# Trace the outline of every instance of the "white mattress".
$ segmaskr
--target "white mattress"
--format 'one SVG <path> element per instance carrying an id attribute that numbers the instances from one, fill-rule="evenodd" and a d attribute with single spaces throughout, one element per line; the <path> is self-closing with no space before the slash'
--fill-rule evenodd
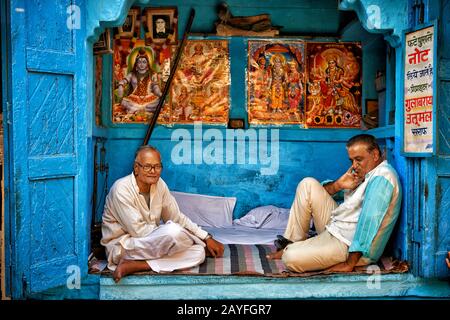
<path id="1" fill-rule="evenodd" d="M 215 239 L 220 242 L 224 244 L 273 244 L 274 240 L 275 240 L 277 235 L 282 235 L 285 230 L 283 229 L 266 229 L 260 228 L 260 229 L 236 225 L 226 228 L 206 227 L 202 227 L 203 229 L 212 234 Z"/>

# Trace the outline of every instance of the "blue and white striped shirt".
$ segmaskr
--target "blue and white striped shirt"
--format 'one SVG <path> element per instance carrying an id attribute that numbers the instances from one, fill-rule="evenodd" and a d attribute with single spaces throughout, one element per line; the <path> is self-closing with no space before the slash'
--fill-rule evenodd
<path id="1" fill-rule="evenodd" d="M 394 227 L 400 211 L 402 192 L 397 173 L 387 162 L 380 174 L 372 177 L 366 189 L 366 194 L 352 243 L 348 252 L 362 252 L 363 257 L 369 258 L 372 262 L 376 262 L 382 254 Z"/>
<path id="2" fill-rule="evenodd" d="M 331 215 L 331 220 L 327 227 L 328 231 L 338 239 L 349 245 L 349 252 L 362 252 L 363 256 L 373 262 L 378 260 L 383 252 L 399 214 L 401 201 L 401 188 L 397 174 L 394 168 L 387 163 L 387 161 L 384 161 L 365 176 L 365 181 L 353 191 L 346 193 L 344 202 L 334 210 Z"/>

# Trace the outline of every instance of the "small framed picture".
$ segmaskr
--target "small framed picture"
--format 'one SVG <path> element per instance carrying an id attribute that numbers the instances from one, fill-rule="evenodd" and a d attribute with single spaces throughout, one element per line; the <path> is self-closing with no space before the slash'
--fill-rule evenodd
<path id="1" fill-rule="evenodd" d="M 131 38 L 139 36 L 140 22 L 138 18 L 140 14 L 140 8 L 136 8 L 132 7 L 129 11 L 125 20 L 122 26 L 119 26 L 117 29 L 118 37 L 122 39 L 126 38 L 127 39 L 131 39 Z"/>
<path id="2" fill-rule="evenodd" d="M 144 12 L 146 31 L 147 31 L 145 36 L 147 45 L 152 43 L 159 44 L 177 44 L 177 21 L 178 23 L 177 8 L 175 7 L 161 7 L 159 8 L 146 8 Z"/>
<path id="3" fill-rule="evenodd" d="M 113 51 L 111 45 L 110 33 L 110 29 L 106 29 L 100 36 L 98 41 L 94 43 L 93 48 L 94 55 L 96 55 L 108 53 L 113 53 Z"/>
<path id="4" fill-rule="evenodd" d="M 366 113 L 363 117 L 363 121 L 367 128 L 370 129 L 378 127 L 379 123 L 378 114 L 378 100 L 371 99 L 367 99 L 366 102 Z"/>
<path id="5" fill-rule="evenodd" d="M 372 115 L 378 115 L 378 100 L 376 99 L 366 99 L 366 113 Z"/>

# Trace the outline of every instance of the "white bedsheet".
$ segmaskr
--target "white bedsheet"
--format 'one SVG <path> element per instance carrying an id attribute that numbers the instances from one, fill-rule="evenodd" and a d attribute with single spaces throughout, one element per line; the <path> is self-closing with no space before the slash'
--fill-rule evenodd
<path id="1" fill-rule="evenodd" d="M 209 227 L 202 227 L 203 229 L 212 234 L 215 239 L 220 242 L 224 244 L 273 244 L 274 240 L 275 240 L 277 235 L 281 235 L 284 233 L 284 229 L 259 229 L 237 225 L 233 225 L 232 227 L 223 228 Z"/>

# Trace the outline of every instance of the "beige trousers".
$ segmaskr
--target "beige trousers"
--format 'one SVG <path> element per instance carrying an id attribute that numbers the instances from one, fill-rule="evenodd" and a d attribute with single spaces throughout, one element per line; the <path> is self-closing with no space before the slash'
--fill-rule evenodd
<path id="1" fill-rule="evenodd" d="M 288 269 L 299 272 L 322 270 L 346 260 L 348 256 L 348 246 L 329 233 L 325 227 L 330 220 L 332 210 L 336 208 L 338 205 L 319 182 L 312 178 L 305 178 L 299 184 L 297 188 L 295 198 L 291 208 L 288 222 L 284 237 L 294 242 L 285 248 L 282 256 L 282 260 Z M 318 236 L 307 239 L 311 219 L 313 219 Z"/>

